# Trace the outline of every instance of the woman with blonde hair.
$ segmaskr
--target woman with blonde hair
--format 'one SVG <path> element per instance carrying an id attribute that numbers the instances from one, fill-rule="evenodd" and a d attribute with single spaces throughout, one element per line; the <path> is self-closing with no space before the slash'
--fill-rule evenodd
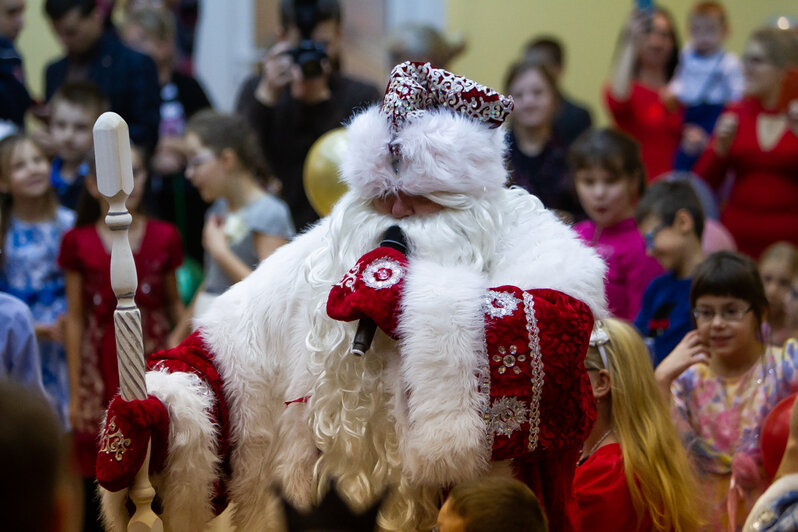
<path id="1" fill-rule="evenodd" d="M 583 529 L 597 532 L 614 530 L 639 531 L 695 531 L 701 523 L 695 492 L 694 479 L 687 458 L 672 423 L 667 406 L 658 388 L 645 344 L 632 326 L 620 320 L 608 319 L 596 322 L 585 362 L 597 404 L 598 418 L 584 445 L 574 480 L 574 492 L 578 502 Z"/>

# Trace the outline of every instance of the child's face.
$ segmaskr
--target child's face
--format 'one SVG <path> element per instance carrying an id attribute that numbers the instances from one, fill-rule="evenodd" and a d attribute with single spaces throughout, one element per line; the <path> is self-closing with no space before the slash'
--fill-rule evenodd
<path id="1" fill-rule="evenodd" d="M 690 20 L 689 31 L 693 48 L 700 54 L 704 55 L 713 53 L 721 49 L 726 36 L 726 29 L 719 17 L 716 15 L 694 15 Z"/>
<path id="2" fill-rule="evenodd" d="M 780 314 L 784 312 L 786 300 L 790 291 L 793 279 L 793 273 L 787 260 L 778 258 L 775 258 L 763 261 L 759 267 L 760 274 L 765 290 L 771 312 L 775 314 Z"/>
<path id="3" fill-rule="evenodd" d="M 550 123 L 555 110 L 555 96 L 552 89 L 541 72 L 534 70 L 528 70 L 517 77 L 510 87 L 510 94 L 514 100 L 514 108 L 512 117 L 514 125 L 524 127 L 534 127 Z"/>
<path id="4" fill-rule="evenodd" d="M 687 251 L 692 239 L 700 245 L 700 240 L 695 232 L 692 218 L 686 210 L 679 210 L 672 224 L 666 224 L 661 217 L 653 214 L 648 216 L 638 224 L 638 229 L 645 241 L 647 254 L 654 257 L 665 270 L 674 271 L 679 275 L 686 275 L 690 272 L 683 272 L 682 267 L 689 258 Z"/>
<path id="5" fill-rule="evenodd" d="M 50 130 L 57 153 L 65 162 L 74 163 L 82 162 L 87 156 L 93 145 L 92 129 L 97 116 L 87 108 L 64 101 L 60 101 L 55 105 L 50 125 Z"/>
<path id="6" fill-rule="evenodd" d="M 592 221 L 598 226 L 604 228 L 612 226 L 623 220 L 632 216 L 634 203 L 637 195 L 635 181 L 632 177 L 612 172 L 600 167 L 593 167 L 576 171 L 574 177 L 575 187 L 580 203 Z"/>
<path id="7" fill-rule="evenodd" d="M 665 224 L 660 216 L 650 215 L 643 220 L 638 226 L 639 231 L 643 237 L 646 245 L 646 251 L 649 256 L 653 256 L 665 270 L 677 270 L 681 240 L 678 233 L 671 225 Z"/>
<path id="8" fill-rule="evenodd" d="M 695 308 L 697 329 L 702 341 L 708 348 L 712 357 L 729 358 L 739 359 L 750 354 L 758 343 L 758 333 L 759 325 L 750 303 L 742 299 L 730 296 L 703 295 L 697 298 Z"/>
<path id="9" fill-rule="evenodd" d="M 198 190 L 203 200 L 207 202 L 212 202 L 224 195 L 225 173 L 217 156 L 211 149 L 205 146 L 197 135 L 189 131 L 184 138 L 187 152 L 187 163 L 185 175 Z"/>
<path id="10" fill-rule="evenodd" d="M 26 140 L 16 146 L 11 157 L 9 172 L 0 182 L 3 190 L 9 193 L 12 197 L 21 198 L 39 198 L 50 191 L 50 166 L 49 162 L 40 149 L 30 141 Z"/>

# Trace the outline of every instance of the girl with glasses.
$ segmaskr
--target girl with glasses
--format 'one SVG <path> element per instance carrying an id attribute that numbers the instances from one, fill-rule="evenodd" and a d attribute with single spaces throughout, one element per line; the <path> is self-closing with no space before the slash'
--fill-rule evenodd
<path id="1" fill-rule="evenodd" d="M 193 328 L 192 319 L 201 315 L 214 299 L 250 274 L 260 262 L 293 237 L 295 230 L 288 206 L 265 190 L 262 181 L 269 173 L 257 142 L 257 137 L 246 121 L 239 116 L 219 113 L 211 109 L 197 112 L 188 122 L 184 138 L 187 155 L 186 177 L 197 189 L 202 199 L 211 204 L 207 212 L 202 232 L 202 240 L 205 253 L 204 266 L 204 278 L 180 324 L 172 333 L 170 343 L 176 346 Z"/>
<path id="2" fill-rule="evenodd" d="M 748 257 L 732 252 L 722 251 L 711 255 L 696 269 L 690 293 L 690 303 L 696 326 L 657 368 L 655 377 L 671 402 L 671 413 L 681 440 L 695 466 L 710 503 L 711 530 L 734 530 L 742 526 L 751 507 L 765 487 L 760 446 L 760 430 L 765 416 L 782 399 L 798 388 L 798 350 L 794 341 L 781 348 L 764 344 L 761 332 L 768 310 L 768 302 L 755 262 Z"/>

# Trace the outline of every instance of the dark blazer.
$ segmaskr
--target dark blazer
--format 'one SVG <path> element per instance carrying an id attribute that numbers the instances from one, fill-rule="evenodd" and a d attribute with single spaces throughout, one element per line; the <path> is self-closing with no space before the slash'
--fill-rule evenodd
<path id="1" fill-rule="evenodd" d="M 97 84 L 109 100 L 111 110 L 119 114 L 128 124 L 131 138 L 134 143 L 150 148 L 154 147 L 157 141 L 160 118 L 160 91 L 156 67 L 152 59 L 125 46 L 115 34 L 105 32 L 96 45 L 91 55 L 87 81 Z M 67 56 L 47 66 L 45 74 L 45 94 L 48 102 L 56 91 L 66 80 L 70 58 Z"/>
<path id="2" fill-rule="evenodd" d="M 22 60 L 12 42 L 5 38 L 0 38 L 0 120 L 9 120 L 13 122 L 20 128 L 24 128 L 24 117 L 25 113 L 32 103 L 31 99 L 25 85 L 23 71 Z"/>
<path id="3" fill-rule="evenodd" d="M 562 99 L 554 118 L 553 129 L 555 135 L 563 144 L 567 148 L 582 133 L 590 128 L 592 124 L 592 118 L 589 110 L 562 95 Z"/>

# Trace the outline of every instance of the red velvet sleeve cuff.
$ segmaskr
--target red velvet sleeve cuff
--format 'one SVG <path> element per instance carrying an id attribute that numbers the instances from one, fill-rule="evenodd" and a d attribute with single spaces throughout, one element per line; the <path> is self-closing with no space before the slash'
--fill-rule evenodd
<path id="1" fill-rule="evenodd" d="M 584 361 L 593 324 L 593 315 L 587 305 L 563 293 L 549 289 L 523 290 L 513 286 L 502 286 L 488 291 L 483 304 L 486 324 L 486 351 L 489 367 L 481 382 L 483 390 L 488 390 L 489 400 L 485 418 L 492 443 L 492 460 L 500 460 L 537 455 L 582 444 L 596 419 L 596 409 Z"/>

